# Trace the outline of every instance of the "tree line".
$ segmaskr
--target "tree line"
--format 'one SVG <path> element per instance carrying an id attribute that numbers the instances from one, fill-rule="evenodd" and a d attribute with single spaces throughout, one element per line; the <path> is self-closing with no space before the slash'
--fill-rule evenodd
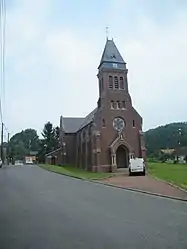
<path id="1" fill-rule="evenodd" d="M 39 162 L 44 162 L 45 160 L 45 154 L 46 154 L 58 148 L 59 148 L 60 127 L 55 127 L 51 122 L 47 122 L 44 126 L 43 130 L 41 134 L 43 138 L 39 138 L 39 137 L 36 130 L 30 128 L 17 133 L 13 136 L 11 138 L 8 145 L 7 146 L 7 152 L 9 160 L 10 161 L 20 160 L 24 160 L 25 156 L 29 156 L 31 152 L 36 152 L 37 156 Z"/>
<path id="2" fill-rule="evenodd" d="M 177 149 L 183 147 L 187 147 L 187 123 L 183 122 L 180 122 L 176 123 L 172 123 L 162 126 L 160 126 L 154 129 L 151 129 L 145 132 L 145 139 L 147 152 L 147 156 L 150 157 L 154 157 L 152 158 L 158 157 L 160 150 L 168 148 L 173 149 Z"/>
<path id="3" fill-rule="evenodd" d="M 43 130 L 41 134 L 43 138 L 39 138 L 36 130 L 32 129 L 27 129 L 20 132 L 11 137 L 8 148 L 8 156 L 13 159 L 22 160 L 32 151 L 38 152 L 38 160 L 43 163 L 45 159 L 45 154 L 46 154 L 60 147 L 59 146 L 60 128 L 57 126 L 56 128 L 51 122 L 47 122 L 44 126 Z M 187 123 L 178 122 L 180 123 L 173 123 L 158 127 L 154 129 L 151 129 L 145 132 L 145 139 L 147 151 L 147 156 L 151 158 L 156 158 L 160 156 L 160 150 L 162 149 L 171 148 L 175 149 L 181 147 L 187 147 Z"/>

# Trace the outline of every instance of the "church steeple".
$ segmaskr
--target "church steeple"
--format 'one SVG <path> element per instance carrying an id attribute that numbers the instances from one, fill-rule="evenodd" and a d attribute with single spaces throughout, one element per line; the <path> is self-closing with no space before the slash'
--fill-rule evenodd
<path id="1" fill-rule="evenodd" d="M 110 101 L 112 102 L 116 100 L 117 102 L 120 101 L 123 103 L 128 100 L 128 103 L 131 103 L 131 99 L 128 90 L 128 83 L 127 76 L 128 70 L 126 67 L 126 63 L 122 57 L 115 44 L 112 38 L 112 40 L 107 39 L 103 53 L 101 59 L 98 69 L 99 91 L 99 97 L 98 106 L 104 106 L 104 102 L 106 106 L 109 100 Z"/>
<path id="2" fill-rule="evenodd" d="M 98 69 L 100 70 L 103 69 L 120 69 L 125 70 L 126 68 L 126 64 L 117 48 L 112 38 L 112 40 L 107 39 L 106 43 L 101 59 Z"/>

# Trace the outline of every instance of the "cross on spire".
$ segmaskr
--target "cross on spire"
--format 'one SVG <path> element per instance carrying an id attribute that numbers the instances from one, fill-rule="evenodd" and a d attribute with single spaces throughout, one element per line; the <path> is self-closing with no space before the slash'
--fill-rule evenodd
<path id="1" fill-rule="evenodd" d="M 106 27 L 106 40 L 108 40 L 108 36 L 109 30 L 108 32 L 108 27 Z"/>

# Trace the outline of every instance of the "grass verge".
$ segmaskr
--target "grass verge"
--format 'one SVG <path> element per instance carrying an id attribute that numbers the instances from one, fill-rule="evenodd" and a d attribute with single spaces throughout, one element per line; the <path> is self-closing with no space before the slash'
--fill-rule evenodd
<path id="1" fill-rule="evenodd" d="M 186 190 L 187 190 L 187 165 L 183 164 L 178 164 L 160 163 L 148 163 L 148 172 L 152 175 L 156 177 L 164 180 L 171 183 L 176 185 Z"/>
<path id="2" fill-rule="evenodd" d="M 85 171 L 85 170 L 70 166 L 63 166 L 49 165 L 43 164 L 39 166 L 47 170 L 64 175 L 65 175 L 78 178 L 80 179 L 89 180 L 98 180 L 103 179 L 109 177 L 113 175 L 112 173 L 95 172 Z"/>

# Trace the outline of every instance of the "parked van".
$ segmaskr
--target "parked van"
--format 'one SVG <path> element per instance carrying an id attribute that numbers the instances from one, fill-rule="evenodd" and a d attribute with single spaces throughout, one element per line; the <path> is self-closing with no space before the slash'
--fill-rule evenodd
<path id="1" fill-rule="evenodd" d="M 129 176 L 130 176 L 134 173 L 142 173 L 140 174 L 145 175 L 145 166 L 144 159 L 142 158 L 131 158 L 129 164 Z"/>

